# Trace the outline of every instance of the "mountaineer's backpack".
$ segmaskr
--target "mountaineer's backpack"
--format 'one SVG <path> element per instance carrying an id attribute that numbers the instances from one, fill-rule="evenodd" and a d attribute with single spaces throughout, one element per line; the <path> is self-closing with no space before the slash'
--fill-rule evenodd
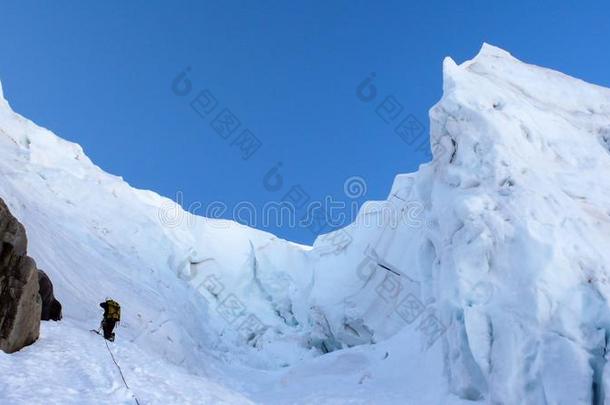
<path id="1" fill-rule="evenodd" d="M 121 310 L 120 306 L 116 301 L 112 300 L 107 300 L 106 303 L 107 306 L 107 310 L 106 319 L 116 321 L 120 321 L 121 314 Z"/>

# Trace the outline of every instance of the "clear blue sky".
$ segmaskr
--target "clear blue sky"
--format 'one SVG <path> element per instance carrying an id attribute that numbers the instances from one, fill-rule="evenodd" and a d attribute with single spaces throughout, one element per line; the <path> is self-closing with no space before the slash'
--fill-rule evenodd
<path id="1" fill-rule="evenodd" d="M 427 110 L 441 97 L 441 61 L 446 54 L 461 62 L 475 55 L 484 41 L 504 48 L 523 60 L 547 66 L 598 84 L 610 86 L 610 6 L 601 2 L 570 2 L 429 1 L 416 5 L 406 1 L 213 1 L 191 2 L 125 1 L 96 2 L 52 1 L 9 1 L 0 4 L 0 75 L 5 95 L 15 110 L 63 137 L 81 144 L 89 156 L 106 171 L 122 176 L 135 187 L 154 190 L 175 200 L 177 192 L 183 192 L 185 209 L 194 202 L 224 201 L 230 207 L 241 201 L 251 201 L 256 207 L 282 199 L 293 185 L 301 185 L 313 201 L 331 195 L 340 200 L 350 201 L 343 193 L 344 180 L 355 175 L 367 180 L 367 195 L 355 200 L 386 198 L 394 175 L 415 170 L 428 158 L 393 132 L 397 120 L 388 124 L 376 114 L 375 107 L 390 94 L 404 106 L 399 121 L 411 114 L 428 128 Z M 212 120 L 227 107 L 241 123 L 226 141 L 213 129 Z M 205 88 L 216 98 L 216 108 L 202 119 L 188 103 Z M 242 160 L 238 144 L 243 129 L 248 129 L 263 144 L 249 160 Z M 272 226 L 265 228 L 288 239 L 310 243 L 315 235 L 310 229 Z M 368 104 L 356 97 L 356 86 L 373 71 L 378 97 Z M 188 66 L 192 92 L 178 97 L 172 90 L 172 80 Z M 263 177 L 276 162 L 281 162 L 282 188 L 264 187 Z"/>

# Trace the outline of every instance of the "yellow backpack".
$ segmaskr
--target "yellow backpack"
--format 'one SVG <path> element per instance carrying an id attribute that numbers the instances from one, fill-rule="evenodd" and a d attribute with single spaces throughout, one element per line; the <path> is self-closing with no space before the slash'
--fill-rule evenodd
<path id="1" fill-rule="evenodd" d="M 121 310 L 120 306 L 116 301 L 112 300 L 108 300 L 106 301 L 107 307 L 107 314 L 106 318 L 109 320 L 120 321 L 121 314 Z"/>

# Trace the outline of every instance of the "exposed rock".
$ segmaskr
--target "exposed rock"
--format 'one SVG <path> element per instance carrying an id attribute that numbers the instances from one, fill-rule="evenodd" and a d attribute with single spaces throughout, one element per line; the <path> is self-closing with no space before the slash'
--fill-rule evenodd
<path id="1" fill-rule="evenodd" d="M 57 321 L 61 320 L 62 316 L 62 307 L 60 302 L 55 298 L 53 290 L 53 284 L 45 272 L 41 270 L 38 270 L 39 291 L 42 302 L 41 320 L 46 321 L 52 320 Z"/>
<path id="2" fill-rule="evenodd" d="M 8 353 L 12 353 L 36 341 L 39 335 L 41 308 L 41 299 L 39 293 L 38 274 L 34 260 L 27 256 L 27 240 L 24 227 L 13 217 L 4 202 L 0 198 L 0 349 Z"/>

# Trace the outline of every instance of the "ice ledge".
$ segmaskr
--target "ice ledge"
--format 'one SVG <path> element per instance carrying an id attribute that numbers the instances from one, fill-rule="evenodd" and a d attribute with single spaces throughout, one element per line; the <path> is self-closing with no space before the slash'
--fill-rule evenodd
<path id="1" fill-rule="evenodd" d="M 450 94 L 457 86 L 456 82 L 459 82 L 460 78 L 469 67 L 476 64 L 481 68 L 491 68 L 498 65 L 498 61 L 511 63 L 520 61 L 514 57 L 508 52 L 500 48 L 483 42 L 481 49 L 475 57 L 458 65 L 451 57 L 446 57 L 443 62 L 443 89 L 444 95 Z"/>
<path id="2" fill-rule="evenodd" d="M 487 43 L 483 43 L 482 47 L 477 55 L 474 59 L 475 60 L 488 57 L 501 58 L 515 59 L 510 53 L 498 47 L 491 45 Z"/>
<path id="3" fill-rule="evenodd" d="M 476 63 L 483 64 L 499 59 L 514 61 L 519 61 L 508 52 L 500 48 L 484 42 L 479 52 L 474 58 L 459 65 L 450 57 L 446 57 L 443 62 L 443 71 L 447 77 L 450 74 L 457 71 L 459 67 L 466 67 L 476 62 Z"/>

